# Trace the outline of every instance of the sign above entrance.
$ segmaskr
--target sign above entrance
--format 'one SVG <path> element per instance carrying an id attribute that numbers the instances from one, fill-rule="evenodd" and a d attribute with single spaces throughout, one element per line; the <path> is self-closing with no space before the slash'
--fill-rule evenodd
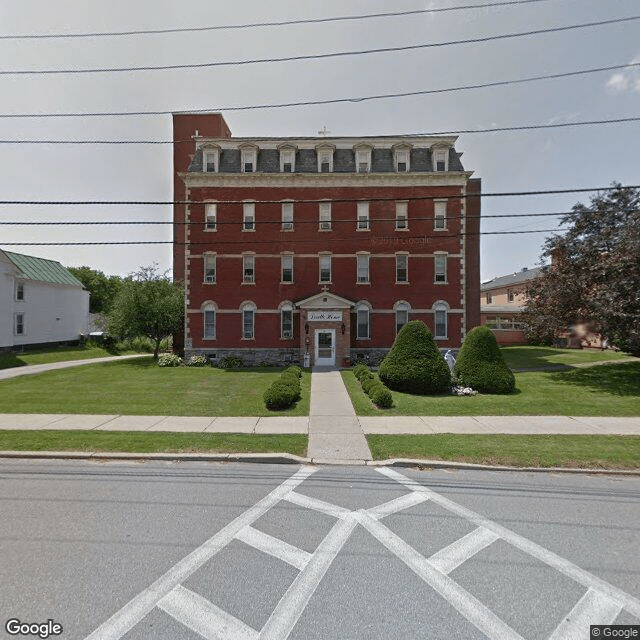
<path id="1" fill-rule="evenodd" d="M 342 322 L 342 311 L 309 311 L 307 317 L 308 321 L 312 322 L 315 321 L 331 321 Z"/>

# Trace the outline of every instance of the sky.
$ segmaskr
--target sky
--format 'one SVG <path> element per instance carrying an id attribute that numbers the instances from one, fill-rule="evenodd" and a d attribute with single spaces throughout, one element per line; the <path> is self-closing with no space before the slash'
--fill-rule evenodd
<path id="1" fill-rule="evenodd" d="M 501 6 L 435 11 L 493 0 L 402 0 L 324 0 L 321 4 L 286 0 L 224 2 L 207 0 L 112 0 L 100 3 L 77 0 L 25 0 L 0 3 L 0 201 L 172 200 L 172 150 L 170 144 L 31 144 L 24 141 L 65 140 L 171 141 L 171 115 L 6 118 L 18 114 L 209 110 L 222 112 L 234 136 L 315 136 L 325 126 L 334 136 L 399 135 L 640 117 L 640 65 L 640 36 L 640 20 L 469 43 L 320 59 L 165 70 L 60 74 L 18 74 L 6 72 L 218 63 L 441 43 L 555 28 L 640 15 L 638 0 L 538 0 Z M 640 121 L 519 131 L 460 134 L 456 146 L 465 168 L 481 179 L 486 194 L 606 187 L 615 181 L 628 185 L 640 184 L 639 157 Z M 65 267 L 86 265 L 109 274 L 125 275 L 156 262 L 162 271 L 171 269 L 171 244 L 43 246 L 30 243 L 76 242 L 171 241 L 171 206 L 0 204 L 0 248 L 60 261 Z M 559 217 L 489 217 L 494 216 L 567 212 L 578 202 L 588 202 L 592 192 L 527 196 L 487 196 L 482 199 L 481 281 L 538 265 L 545 238 L 560 230 Z M 620 65 L 621 69 L 495 87 L 404 97 L 282 108 L 233 110 L 229 107 L 347 98 L 451 88 Z M 291 25 L 150 34 L 64 38 L 9 38 L 15 36 L 200 28 L 419 10 L 431 12 L 400 16 Z M 13 225 L 6 222 L 105 222 L 164 222 L 160 225 Z M 545 230 L 537 233 L 499 234 L 495 232 Z"/>

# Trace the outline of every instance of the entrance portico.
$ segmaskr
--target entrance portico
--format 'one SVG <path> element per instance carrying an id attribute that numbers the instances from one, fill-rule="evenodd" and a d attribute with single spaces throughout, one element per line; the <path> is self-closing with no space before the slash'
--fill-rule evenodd
<path id="1" fill-rule="evenodd" d="M 300 322 L 301 352 L 302 356 L 309 353 L 311 364 L 315 366 L 342 366 L 350 356 L 350 328 L 351 310 L 354 306 L 354 302 L 326 291 L 322 292 L 301 301 L 296 304 L 300 311 Z"/>

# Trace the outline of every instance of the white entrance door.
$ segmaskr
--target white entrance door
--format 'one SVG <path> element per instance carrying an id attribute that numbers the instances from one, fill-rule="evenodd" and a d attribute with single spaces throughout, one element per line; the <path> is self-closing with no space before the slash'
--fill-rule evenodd
<path id="1" fill-rule="evenodd" d="M 314 364 L 317 366 L 335 366 L 335 329 L 321 329 L 315 331 L 315 357 Z"/>

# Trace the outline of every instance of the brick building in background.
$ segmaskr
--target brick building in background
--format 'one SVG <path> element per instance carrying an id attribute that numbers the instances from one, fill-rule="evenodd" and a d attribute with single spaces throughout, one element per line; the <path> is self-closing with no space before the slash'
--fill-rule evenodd
<path id="1" fill-rule="evenodd" d="M 464 170 L 452 136 L 292 137 L 233 138 L 221 114 L 174 114 L 174 201 L 189 201 L 189 205 L 174 204 L 174 277 L 185 282 L 186 317 L 183 348 L 187 355 L 204 354 L 216 360 L 229 355 L 240 356 L 245 363 L 302 361 L 307 352 L 312 364 L 340 365 L 361 357 L 377 360 L 389 350 L 400 327 L 409 320 L 421 319 L 429 326 L 440 348 L 459 348 L 466 332 L 480 323 L 479 270 L 480 181 Z"/>

